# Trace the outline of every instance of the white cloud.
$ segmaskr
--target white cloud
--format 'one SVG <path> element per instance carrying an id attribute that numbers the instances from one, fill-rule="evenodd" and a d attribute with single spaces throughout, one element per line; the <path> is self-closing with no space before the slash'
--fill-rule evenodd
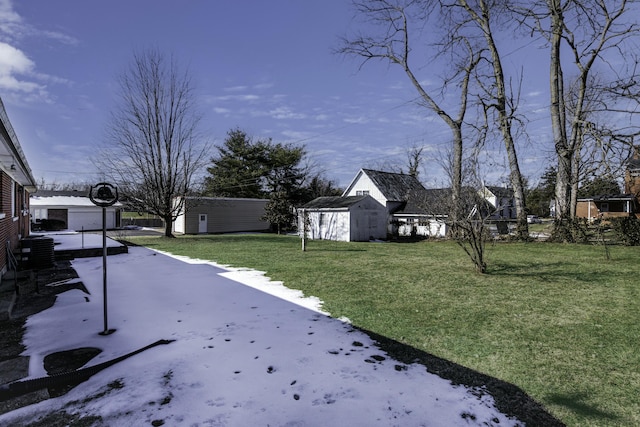
<path id="1" fill-rule="evenodd" d="M 289 108 L 285 107 L 279 107 L 269 111 L 270 116 L 276 119 L 302 119 L 307 118 L 305 114 L 293 112 Z"/>
<path id="2" fill-rule="evenodd" d="M 363 116 L 359 116 L 361 117 L 350 118 L 346 118 L 342 120 L 345 122 L 351 124 L 363 124 L 368 122 L 369 121 L 368 118 L 367 118 Z"/>
<path id="3" fill-rule="evenodd" d="M 10 91 L 16 91 L 29 93 L 45 89 L 42 85 L 20 79 L 17 76 L 31 75 L 35 66 L 34 62 L 29 59 L 23 52 L 8 44 L 0 42 L 0 88 Z"/>
<path id="4" fill-rule="evenodd" d="M 238 86 L 234 86 L 225 88 L 223 90 L 227 92 L 235 92 L 242 91 L 247 89 L 247 86 L 243 86 L 242 85 Z"/>
<path id="5" fill-rule="evenodd" d="M 213 109 L 215 113 L 220 114 L 227 114 L 231 112 L 231 110 L 226 108 L 223 108 L 217 107 Z"/>
<path id="6" fill-rule="evenodd" d="M 308 139 L 313 137 L 315 135 L 309 132 L 297 131 L 290 130 L 286 130 L 281 132 L 281 135 L 291 140 L 299 141 Z"/>
<path id="7" fill-rule="evenodd" d="M 256 101 L 260 99 L 259 95 L 254 95 L 248 94 L 246 95 L 231 95 L 219 96 L 215 98 L 215 100 L 220 101 L 239 101 L 243 102 L 250 101 Z"/>
<path id="8" fill-rule="evenodd" d="M 20 16 L 14 11 L 10 0 L 0 0 L 0 21 L 2 24 L 19 23 L 22 21 Z"/>

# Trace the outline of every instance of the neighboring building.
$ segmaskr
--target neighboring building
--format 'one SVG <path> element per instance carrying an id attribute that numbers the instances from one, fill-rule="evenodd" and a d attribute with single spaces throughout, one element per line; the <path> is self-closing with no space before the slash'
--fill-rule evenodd
<path id="1" fill-rule="evenodd" d="M 90 200 L 88 191 L 53 191 L 41 190 L 31 196 L 32 215 L 31 222 L 32 231 L 75 230 L 73 231 L 99 230 L 103 229 L 102 218 L 102 208 L 96 205 Z M 121 224 L 121 214 L 122 206 L 119 202 L 106 208 L 106 229 L 112 229 L 119 228 Z"/>
<path id="2" fill-rule="evenodd" d="M 387 208 L 388 233 L 393 236 L 420 236 L 443 237 L 447 234 L 445 220 L 447 216 L 445 200 L 440 197 L 448 190 L 428 190 L 413 176 L 405 174 L 379 171 L 368 169 L 361 169 L 343 193 L 343 197 L 363 195 L 369 195 Z"/>
<path id="3" fill-rule="evenodd" d="M 632 154 L 627 164 L 624 181 L 624 188 L 625 194 L 607 195 L 600 195 L 578 199 L 576 207 L 576 217 L 581 218 L 585 218 L 589 221 L 593 221 L 597 219 L 605 219 L 615 217 L 624 217 L 633 216 L 640 217 L 640 146 L 634 146 Z"/>
<path id="4" fill-rule="evenodd" d="M 637 211 L 636 206 L 636 199 L 633 195 L 625 194 L 620 195 L 604 195 L 578 199 L 576 207 L 576 218 L 584 218 L 589 221 L 593 221 L 597 219 L 605 219 L 617 217 L 627 217 L 631 216 Z"/>
<path id="5" fill-rule="evenodd" d="M 489 214 L 488 220 L 509 220 L 517 218 L 517 213 L 515 207 L 515 202 L 513 189 L 505 187 L 491 186 L 484 186 L 482 190 L 479 191 L 480 196 L 486 200 L 491 206 L 487 208 L 494 209 Z"/>
<path id="6" fill-rule="evenodd" d="M 634 197 L 636 202 L 636 207 L 640 207 L 640 146 L 634 146 L 632 155 L 630 160 L 628 161 L 625 175 L 624 188 L 624 192 Z M 640 218 L 640 212 L 636 211 L 636 216 Z"/>
<path id="7" fill-rule="evenodd" d="M 387 237 L 387 223 L 388 213 L 385 207 L 369 195 L 358 195 L 360 196 L 334 197 L 321 197 L 317 198 L 298 209 L 298 221 L 300 233 L 306 230 L 307 238 L 316 240 L 353 241 L 367 241 L 377 239 L 383 239 Z"/>
<path id="8" fill-rule="evenodd" d="M 29 194 L 36 191 L 36 182 L 5 110 L 4 105 L 0 98 L 0 231 L 0 273 L 7 272 L 9 255 L 8 250 L 13 251 L 17 248 L 21 239 L 29 235 L 29 217 L 30 213 Z"/>
<path id="9" fill-rule="evenodd" d="M 184 201 L 184 206 L 173 224 L 173 231 L 178 233 L 189 234 L 223 233 L 238 232 L 267 231 L 270 226 L 269 222 L 264 220 L 265 210 L 268 199 L 233 198 L 190 197 L 184 197 L 174 202 Z"/>

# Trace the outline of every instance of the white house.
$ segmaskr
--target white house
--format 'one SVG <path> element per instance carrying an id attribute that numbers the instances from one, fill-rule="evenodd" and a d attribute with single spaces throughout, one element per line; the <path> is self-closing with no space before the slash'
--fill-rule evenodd
<path id="1" fill-rule="evenodd" d="M 96 206 L 90 199 L 87 191 L 51 191 L 41 190 L 30 196 L 31 214 L 31 226 L 33 231 L 44 230 L 73 230 L 77 231 L 88 230 L 102 230 L 102 207 Z M 122 205 L 118 202 L 111 206 L 106 208 L 106 229 L 118 228 L 120 224 Z"/>
<path id="2" fill-rule="evenodd" d="M 448 190 L 442 189 L 426 190 L 416 177 L 406 174 L 379 171 L 368 169 L 361 169 L 356 175 L 344 192 L 343 197 L 363 195 L 370 195 L 387 209 L 388 232 L 392 235 L 407 236 L 445 237 L 447 231 L 445 221 L 447 214 L 441 195 Z"/>
<path id="3" fill-rule="evenodd" d="M 307 238 L 316 240 L 355 241 L 368 241 L 374 239 L 385 239 L 387 234 L 387 211 L 385 207 L 369 195 L 358 195 L 360 196 L 337 197 L 321 197 L 317 198 L 298 209 L 299 233 L 306 232 Z"/>
<path id="4" fill-rule="evenodd" d="M 503 220 L 516 219 L 517 217 L 515 206 L 514 192 L 511 188 L 494 186 L 485 186 L 479 191 L 479 195 L 489 203 L 494 210 L 489 217 L 489 219 L 498 219 Z"/>
<path id="5" fill-rule="evenodd" d="M 207 197 L 184 197 L 175 199 L 174 203 L 183 202 L 183 206 L 173 224 L 173 232 L 188 234 L 222 233 L 260 231 L 267 231 L 270 226 L 269 222 L 263 219 L 265 212 L 265 207 L 268 201 L 267 199 Z"/>

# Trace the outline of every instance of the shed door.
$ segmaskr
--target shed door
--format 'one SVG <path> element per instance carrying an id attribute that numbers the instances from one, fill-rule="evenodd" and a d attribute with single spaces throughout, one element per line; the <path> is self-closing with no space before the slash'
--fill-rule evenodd
<path id="1" fill-rule="evenodd" d="M 198 231 L 200 233 L 207 233 L 207 214 L 199 214 Z"/>

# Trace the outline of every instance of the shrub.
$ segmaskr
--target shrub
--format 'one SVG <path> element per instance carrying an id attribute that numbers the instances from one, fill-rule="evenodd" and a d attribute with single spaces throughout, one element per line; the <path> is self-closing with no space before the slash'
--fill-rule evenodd
<path id="1" fill-rule="evenodd" d="M 640 245 L 640 220 L 634 216 L 619 218 L 611 218 L 611 225 L 619 241 L 628 246 L 635 246 Z"/>

